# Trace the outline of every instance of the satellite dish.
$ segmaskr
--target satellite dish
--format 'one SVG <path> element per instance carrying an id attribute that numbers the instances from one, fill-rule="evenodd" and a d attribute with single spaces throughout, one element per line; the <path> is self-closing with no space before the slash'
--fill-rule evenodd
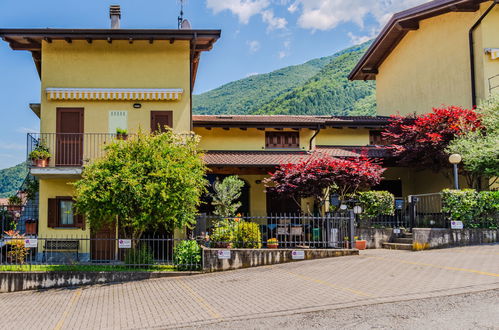
<path id="1" fill-rule="evenodd" d="M 185 29 L 187 30 L 192 29 L 191 24 L 187 19 L 183 19 L 182 23 L 181 24 L 180 29 Z"/>

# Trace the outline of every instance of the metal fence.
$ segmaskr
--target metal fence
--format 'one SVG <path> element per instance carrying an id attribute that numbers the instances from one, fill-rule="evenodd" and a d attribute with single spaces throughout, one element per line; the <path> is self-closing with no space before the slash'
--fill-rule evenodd
<path id="1" fill-rule="evenodd" d="M 442 193 L 433 193 L 431 194 L 422 194 L 409 196 L 409 212 L 411 219 L 412 227 L 417 228 L 446 228 L 450 227 L 450 215 L 442 211 Z"/>
<path id="2" fill-rule="evenodd" d="M 242 247 L 251 247 L 260 246 L 264 248 L 272 247 L 287 248 L 349 248 L 354 239 L 354 217 L 352 212 L 346 213 L 332 213 L 321 216 L 311 216 L 296 214 L 283 214 L 267 216 L 241 216 L 226 218 L 210 215 L 203 215 L 198 217 L 196 226 L 193 234 L 201 240 L 209 241 L 210 246 L 219 247 L 229 246 Z M 254 223 L 258 225 L 259 233 L 253 233 L 247 240 L 241 240 L 241 235 L 235 234 L 231 237 L 229 231 L 236 231 L 239 223 Z M 223 230 L 227 231 L 226 235 L 219 233 Z"/>
<path id="3" fill-rule="evenodd" d="M 41 267 L 45 270 L 49 266 L 54 266 L 53 269 L 96 270 L 123 270 L 134 269 L 157 270 L 196 270 L 201 268 L 201 253 L 175 254 L 175 247 L 189 240 L 160 237 L 152 237 L 136 239 L 101 238 L 77 237 L 32 237 L 16 236 L 10 237 L 5 234 L 0 241 L 0 264 L 2 268 L 17 267 Z"/>

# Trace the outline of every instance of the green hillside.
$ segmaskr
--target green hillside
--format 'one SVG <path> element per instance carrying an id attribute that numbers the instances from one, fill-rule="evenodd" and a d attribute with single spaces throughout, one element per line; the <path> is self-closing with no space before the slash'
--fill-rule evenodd
<path id="1" fill-rule="evenodd" d="M 0 198 L 5 198 L 10 196 L 16 193 L 18 188 L 20 187 L 28 173 L 27 166 L 26 168 L 26 163 L 22 163 L 12 167 L 0 170 Z"/>
<path id="2" fill-rule="evenodd" d="M 370 44 L 366 43 L 342 51 L 334 55 L 313 60 L 300 65 L 287 67 L 270 73 L 256 75 L 227 84 L 208 92 L 194 96 L 193 109 L 195 114 L 287 114 L 348 115 L 375 114 L 374 82 L 350 82 L 346 77 Z"/>

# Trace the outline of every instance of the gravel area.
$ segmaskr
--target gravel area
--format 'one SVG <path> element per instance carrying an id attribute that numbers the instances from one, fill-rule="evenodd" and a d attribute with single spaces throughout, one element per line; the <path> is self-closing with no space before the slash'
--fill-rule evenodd
<path id="1" fill-rule="evenodd" d="M 309 313 L 297 314 L 286 316 L 218 323 L 200 326 L 192 329 L 306 329 L 453 329 L 499 329 L 499 289 L 481 292 L 409 301 L 374 305 Z"/>

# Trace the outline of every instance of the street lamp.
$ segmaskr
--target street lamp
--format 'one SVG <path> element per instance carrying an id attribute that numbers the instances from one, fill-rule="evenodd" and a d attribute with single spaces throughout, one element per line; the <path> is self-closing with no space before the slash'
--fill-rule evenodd
<path id="1" fill-rule="evenodd" d="M 453 154 L 449 156 L 449 162 L 453 165 L 454 179 L 454 187 L 457 191 L 459 188 L 458 167 L 458 164 L 461 163 L 462 159 L 462 156 L 459 154 Z"/>

